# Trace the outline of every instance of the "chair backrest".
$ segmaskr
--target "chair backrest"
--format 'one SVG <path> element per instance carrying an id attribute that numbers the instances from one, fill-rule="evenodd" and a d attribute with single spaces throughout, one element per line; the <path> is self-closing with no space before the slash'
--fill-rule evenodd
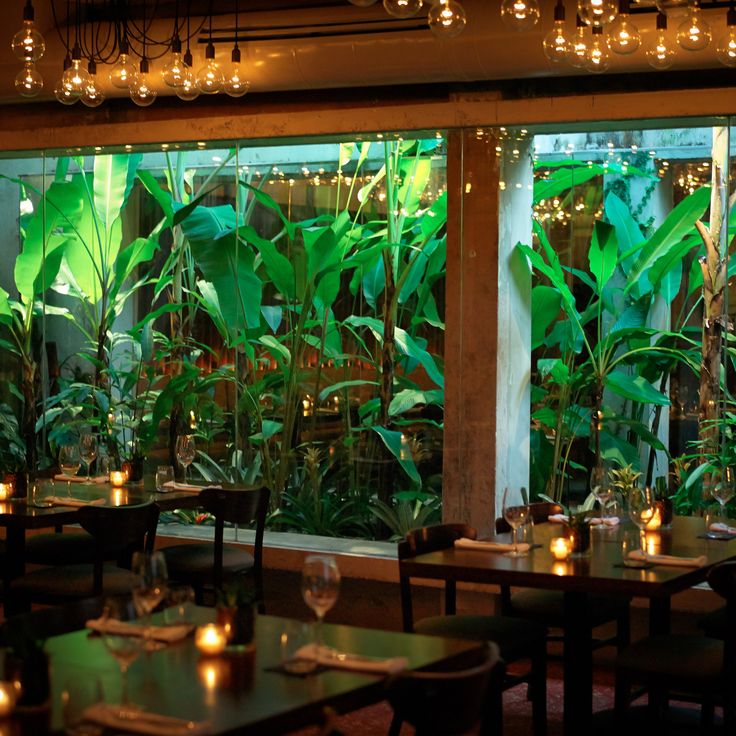
<path id="1" fill-rule="evenodd" d="M 204 488 L 199 495 L 199 502 L 204 509 L 215 517 L 215 524 L 213 576 L 215 591 L 221 589 L 223 578 L 224 522 L 247 525 L 255 522 L 254 564 L 253 573 L 258 600 L 263 601 L 262 562 L 263 536 L 271 491 L 266 487 L 254 488 L 234 489 Z"/>
<path id="2" fill-rule="evenodd" d="M 530 512 L 529 516 L 535 524 L 547 522 L 550 515 L 559 514 L 563 512 L 562 506 L 556 503 L 548 502 L 535 502 L 529 504 Z M 507 521 L 502 517 L 498 517 L 495 521 L 495 530 L 497 534 L 510 532 L 511 528 Z"/>
<path id="3" fill-rule="evenodd" d="M 414 726 L 417 735 L 428 734 L 435 736 L 455 736 L 473 729 L 479 722 L 490 701 L 489 687 L 500 687 L 503 667 L 497 646 L 493 643 L 486 643 L 478 651 L 474 662 L 469 666 L 465 663 L 462 670 L 455 668 L 442 671 L 410 671 L 399 675 L 388 683 L 388 697 L 397 718 Z"/>
<path id="4" fill-rule="evenodd" d="M 453 546 L 455 540 L 463 537 L 473 539 L 477 537 L 476 529 L 466 524 L 449 523 L 419 528 L 408 532 L 404 540 L 399 543 L 398 550 L 402 619 L 404 631 L 409 632 L 413 631 L 413 609 L 411 581 L 403 563 L 406 558 L 437 551 Z M 455 613 L 456 586 L 455 581 L 445 581 L 445 613 L 450 615 Z"/>
<path id="5" fill-rule="evenodd" d="M 102 593 L 102 578 L 105 560 L 110 559 L 110 551 L 115 550 L 119 566 L 129 567 L 133 553 L 137 551 L 153 551 L 160 508 L 154 503 L 141 504 L 116 507 L 98 506 L 86 506 L 79 509 L 78 520 L 83 529 L 94 537 L 96 549 L 94 565 L 94 590 L 96 594 Z"/>
<path id="6" fill-rule="evenodd" d="M 728 691 L 733 693 L 736 686 L 736 632 L 733 625 L 736 620 L 736 559 L 717 564 L 709 571 L 707 579 L 710 586 L 715 592 L 726 600 L 726 620 L 724 644 L 724 674 L 729 684 Z"/>

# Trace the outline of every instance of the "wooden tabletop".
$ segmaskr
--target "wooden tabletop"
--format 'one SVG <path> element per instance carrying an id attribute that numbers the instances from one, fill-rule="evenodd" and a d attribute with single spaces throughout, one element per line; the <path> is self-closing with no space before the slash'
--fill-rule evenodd
<path id="1" fill-rule="evenodd" d="M 191 638 L 166 649 L 142 657 L 131 666 L 129 676 L 131 700 L 151 711 L 211 723 L 213 734 L 269 734 L 285 732 L 320 720 L 325 704 L 343 712 L 375 702 L 384 697 L 385 677 L 337 670 L 328 670 L 305 677 L 292 676 L 270 670 L 280 664 L 280 636 L 289 620 L 260 615 L 257 620 L 255 656 L 201 658 Z M 476 643 L 346 626 L 324 624 L 324 642 L 346 652 L 383 657 L 405 655 L 411 668 L 462 659 L 478 649 Z M 83 678 L 100 677 L 109 703 L 119 697 L 119 676 L 116 663 L 105 650 L 102 640 L 81 631 L 50 639 L 46 646 L 51 658 L 53 698 L 52 726 L 61 729 L 60 696 L 66 683 Z M 213 609 L 195 609 L 200 622 L 212 620 Z"/>
<path id="2" fill-rule="evenodd" d="M 120 489 L 114 489 L 110 484 L 84 483 L 68 483 L 61 481 L 41 481 L 41 497 L 51 496 L 62 497 L 69 495 L 73 498 L 88 501 L 103 498 L 106 505 L 116 506 L 145 503 L 151 501 L 156 503 L 164 510 L 171 510 L 177 508 L 191 508 L 197 505 L 197 493 L 177 490 L 164 493 L 156 492 L 152 483 L 125 486 Z M 74 522 L 78 508 L 70 506 L 54 506 L 46 508 L 39 508 L 30 504 L 29 499 L 14 499 L 6 502 L 0 502 L 0 525 L 11 528 L 36 529 Z"/>
<path id="3" fill-rule="evenodd" d="M 707 566 L 699 568 L 675 567 L 659 565 L 643 570 L 628 568 L 621 566 L 621 541 L 624 528 L 634 528 L 628 520 L 617 527 L 601 530 L 591 529 L 591 554 L 587 557 L 556 563 L 549 550 L 550 539 L 565 534 L 562 525 L 549 522 L 534 527 L 534 543 L 542 546 L 533 548 L 527 557 L 511 558 L 498 553 L 461 549 L 449 549 L 405 560 L 406 569 L 412 576 L 428 578 L 583 592 L 614 593 L 631 596 L 653 597 L 672 594 L 704 580 L 710 566 L 736 556 L 736 540 L 727 541 L 699 538 L 706 532 L 702 517 L 675 517 L 671 529 L 647 533 L 650 552 L 688 557 L 707 556 Z M 508 535 L 500 535 L 499 539 L 509 541 Z"/>

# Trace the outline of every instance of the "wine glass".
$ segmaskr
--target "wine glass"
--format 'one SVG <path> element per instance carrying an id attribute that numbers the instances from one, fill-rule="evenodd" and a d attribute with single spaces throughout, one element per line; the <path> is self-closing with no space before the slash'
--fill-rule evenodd
<path id="1" fill-rule="evenodd" d="M 150 617 L 152 612 L 166 597 L 168 576 L 165 556 L 161 551 L 151 553 L 147 552 L 134 552 L 132 559 L 132 572 L 137 576 L 138 582 L 132 587 L 133 601 L 137 616 L 144 619 L 147 629 L 150 625 Z M 148 649 L 150 649 L 153 642 L 147 640 L 151 637 L 146 636 Z"/>
<path id="2" fill-rule="evenodd" d="M 178 435 L 176 443 L 176 455 L 178 462 L 184 467 L 184 480 L 186 483 L 187 477 L 187 470 L 193 461 L 196 455 L 196 449 L 194 435 Z"/>
<path id="3" fill-rule="evenodd" d="M 58 462 L 61 471 L 67 478 L 67 494 L 71 495 L 71 479 L 78 473 L 81 466 L 80 451 L 78 445 L 62 445 L 59 450 Z"/>
<path id="4" fill-rule="evenodd" d="M 726 518 L 726 512 L 725 508 L 728 502 L 733 498 L 736 493 L 736 487 L 733 470 L 730 468 L 725 468 L 727 469 L 714 471 L 711 477 L 710 490 L 710 494 L 720 505 L 720 512 L 721 517 Z"/>
<path id="5" fill-rule="evenodd" d="M 340 581 L 340 574 L 335 557 L 324 555 L 310 555 L 305 558 L 303 567 L 301 588 L 304 601 L 314 612 L 316 616 L 315 639 L 316 654 L 318 658 L 322 646 L 322 623 L 325 615 L 334 605 L 338 597 Z"/>
<path id="6" fill-rule="evenodd" d="M 102 639 L 105 647 L 117 662 L 120 669 L 121 679 L 121 706 L 131 706 L 128 688 L 128 670 L 130 666 L 138 657 L 142 651 L 143 643 L 142 637 L 109 632 L 103 627 Z M 132 600 L 126 599 L 113 599 L 105 600 L 103 618 L 122 621 L 128 620 L 133 612 Z"/>
<path id="7" fill-rule="evenodd" d="M 96 458 L 98 453 L 97 440 L 97 435 L 90 433 L 85 433 L 80 436 L 79 445 L 79 449 L 81 458 L 85 464 L 86 468 L 86 482 L 89 483 L 91 479 L 90 476 L 90 470 L 91 464 Z"/>
<path id="8" fill-rule="evenodd" d="M 645 529 L 647 524 L 652 518 L 655 512 L 656 506 L 651 487 L 640 488 L 635 486 L 629 490 L 628 497 L 628 507 L 629 515 L 634 524 L 639 528 L 640 536 L 640 544 L 643 556 L 646 558 L 646 540 Z"/>
<path id="9" fill-rule="evenodd" d="M 602 466 L 595 466 L 591 472 L 591 490 L 600 507 L 600 515 L 601 523 L 606 516 L 606 509 L 614 497 L 614 489 L 611 484 L 609 478 L 608 469 Z M 597 526 L 603 530 L 606 526 L 602 523 Z"/>
<path id="10" fill-rule="evenodd" d="M 519 557 L 526 556 L 527 552 L 519 550 L 517 540 L 518 538 L 517 531 L 519 527 L 526 523 L 530 513 L 527 493 L 525 488 L 521 487 L 521 500 L 516 498 L 516 494 L 508 488 L 504 489 L 502 505 L 504 518 L 512 529 L 512 540 L 513 546 L 512 550 L 506 553 L 506 556 L 513 557 Z"/>

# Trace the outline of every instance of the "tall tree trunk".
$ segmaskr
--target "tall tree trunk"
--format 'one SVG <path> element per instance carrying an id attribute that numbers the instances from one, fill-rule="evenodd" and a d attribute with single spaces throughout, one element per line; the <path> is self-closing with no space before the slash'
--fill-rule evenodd
<path id="1" fill-rule="evenodd" d="M 713 128 L 711 201 L 710 208 L 710 224 L 706 225 L 699 221 L 695 224 L 705 246 L 705 254 L 699 260 L 703 278 L 703 315 L 699 403 L 699 439 L 705 448 L 716 451 L 718 447 L 719 429 L 716 421 L 720 416 L 720 376 L 723 328 L 726 317 L 724 310 L 725 289 L 727 282 L 727 229 L 722 226 L 727 212 L 726 182 L 728 154 L 728 129 L 723 127 Z"/>
<path id="2" fill-rule="evenodd" d="M 395 345 L 394 341 L 395 323 L 395 315 L 393 307 L 395 288 L 393 267 L 391 254 L 384 249 L 384 267 L 385 277 L 383 327 L 382 364 L 380 395 L 380 424 L 387 428 L 390 422 L 389 409 L 393 396 L 393 380 L 395 372 Z"/>
<path id="3" fill-rule="evenodd" d="M 37 387 L 37 365 L 33 359 L 23 359 L 22 390 L 24 401 L 21 430 L 26 449 L 26 465 L 29 473 L 35 472 L 37 464 L 37 448 L 35 427 L 36 423 Z"/>

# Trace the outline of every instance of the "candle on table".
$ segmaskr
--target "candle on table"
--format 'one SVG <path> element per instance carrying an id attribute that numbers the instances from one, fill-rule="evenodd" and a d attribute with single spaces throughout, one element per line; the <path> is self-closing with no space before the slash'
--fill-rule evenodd
<path id="1" fill-rule="evenodd" d="M 556 560 L 566 560 L 569 556 L 571 552 L 572 546 L 571 540 L 565 537 L 554 537 L 550 543 L 550 551 Z"/>
<path id="2" fill-rule="evenodd" d="M 0 682 L 0 719 L 9 716 L 13 712 L 18 692 L 11 682 Z"/>
<path id="3" fill-rule="evenodd" d="M 208 624 L 197 628 L 195 639 L 195 643 L 197 647 L 203 654 L 210 655 L 215 655 L 219 654 L 224 650 L 227 643 L 227 638 L 223 627 L 216 624 Z"/>
<path id="4" fill-rule="evenodd" d="M 6 483 L 0 483 L 0 501 L 4 501 L 10 499 L 12 496 L 12 492 L 13 488 L 12 484 Z"/>
<path id="5" fill-rule="evenodd" d="M 110 472 L 110 482 L 112 486 L 118 488 L 123 486 L 126 482 L 127 478 L 126 473 L 120 470 L 114 470 Z"/>

